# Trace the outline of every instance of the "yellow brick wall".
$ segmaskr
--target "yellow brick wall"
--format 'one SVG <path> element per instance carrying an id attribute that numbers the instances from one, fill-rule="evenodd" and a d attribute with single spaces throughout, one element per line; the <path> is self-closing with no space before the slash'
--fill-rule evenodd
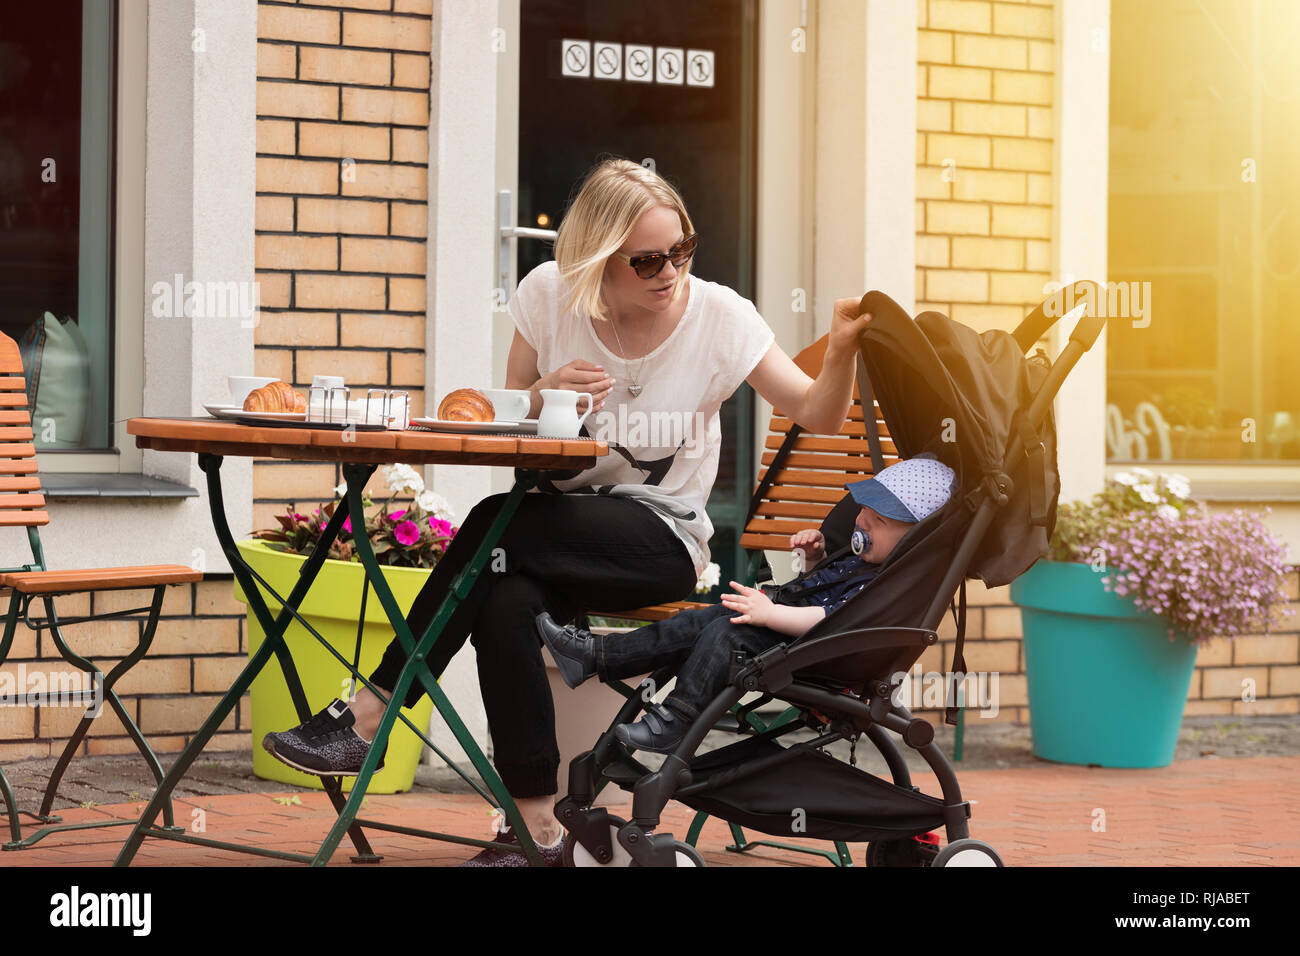
<path id="1" fill-rule="evenodd" d="M 1300 608 L 1300 572 L 1292 568 L 1286 581 L 1290 615 L 1283 617 L 1278 633 L 1267 635 L 1248 635 L 1233 640 L 1215 639 L 1199 648 L 1184 715 L 1250 716 L 1300 714 Z M 973 712 L 967 714 L 968 726 L 977 726 L 981 719 L 1027 723 L 1029 715 L 1020 612 L 1010 601 L 1008 587 L 987 589 L 979 581 L 970 581 L 968 586 L 967 639 L 963 649 L 968 672 L 999 672 L 999 713 L 993 718 L 980 718 Z M 939 628 L 940 642 L 926 651 L 919 662 L 919 674 L 951 672 L 955 653 L 955 629 L 950 615 Z M 943 721 L 942 710 L 920 707 L 912 710 L 938 724 Z M 1255 701 L 1242 700 L 1244 678 L 1254 679 Z M 914 690 L 914 700 L 921 700 L 922 685 Z M 914 667 L 913 683 L 920 682 Z"/>
<path id="2" fill-rule="evenodd" d="M 979 0 L 918 0 L 917 201 L 916 290 L 917 310 L 935 309 L 977 329 L 1013 328 L 1040 299 L 1050 270 L 1054 53 L 1052 4 Z"/>
<path id="3" fill-rule="evenodd" d="M 305 391 L 316 374 L 340 374 L 353 389 L 382 386 L 410 390 L 413 414 L 423 414 L 428 134 L 432 0 L 315 0 L 300 4 L 260 3 L 258 24 L 256 262 L 261 289 L 261 322 L 255 333 L 256 374 L 276 376 Z M 254 465 L 254 527 L 270 527 L 288 503 L 311 504 L 330 499 L 342 476 L 335 465 L 262 461 Z M 377 476 L 370 488 L 386 495 Z"/>
<path id="4" fill-rule="evenodd" d="M 242 605 L 234 600 L 230 575 L 168 588 L 149 653 L 121 678 L 114 687 L 128 713 L 157 753 L 179 752 L 210 713 L 247 662 Z M 0 706 L 0 763 L 27 758 L 58 756 L 83 715 L 84 708 L 76 706 Z M 69 625 L 63 632 L 73 652 L 91 659 L 106 674 L 138 645 L 145 616 L 133 616 Z M 34 631 L 19 622 L 12 647 L 0 671 L 8 675 L 5 683 L 16 687 L 19 677 L 41 671 L 47 684 L 53 674 L 78 670 L 60 657 L 48 630 Z M 58 596 L 54 601 L 60 619 L 129 610 L 150 604 L 152 589 Z M 79 750 L 83 754 L 131 754 L 138 753 L 115 712 L 106 704 Z M 208 751 L 248 751 L 250 718 L 246 697 L 213 737 Z M 44 607 L 38 603 L 31 612 L 34 618 L 44 617 Z M 0 603 L 8 607 L 9 591 L 0 589 Z"/>

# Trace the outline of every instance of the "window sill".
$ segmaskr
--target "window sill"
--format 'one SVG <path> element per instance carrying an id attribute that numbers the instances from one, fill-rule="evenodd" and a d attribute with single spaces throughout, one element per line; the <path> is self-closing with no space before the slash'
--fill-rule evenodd
<path id="1" fill-rule="evenodd" d="M 195 488 L 179 483 L 137 474 L 113 474 L 47 473 L 40 474 L 44 495 L 49 499 L 101 497 L 122 498 L 174 498 L 198 496 L 199 492 Z"/>
<path id="2" fill-rule="evenodd" d="M 1107 477 L 1139 467 L 1144 467 L 1157 472 L 1180 473 L 1190 479 L 1192 498 L 1217 503 L 1300 502 L 1300 464 L 1268 462 L 1187 463 L 1146 461 L 1129 463 L 1108 463 L 1106 469 Z"/>

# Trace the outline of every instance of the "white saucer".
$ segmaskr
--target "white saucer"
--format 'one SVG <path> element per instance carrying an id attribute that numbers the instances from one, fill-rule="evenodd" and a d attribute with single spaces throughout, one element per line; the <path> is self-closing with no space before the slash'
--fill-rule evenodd
<path id="1" fill-rule="evenodd" d="M 434 418 L 414 418 L 409 421 L 411 425 L 438 431 L 442 431 L 473 434 L 498 434 L 516 432 L 536 434 L 537 428 L 537 419 L 526 419 L 518 421 L 496 420 L 490 422 L 446 421 Z"/>

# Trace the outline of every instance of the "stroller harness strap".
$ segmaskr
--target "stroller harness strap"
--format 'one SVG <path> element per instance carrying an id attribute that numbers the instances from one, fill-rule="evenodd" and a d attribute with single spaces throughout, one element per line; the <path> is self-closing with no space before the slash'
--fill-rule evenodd
<path id="1" fill-rule="evenodd" d="M 788 603 L 792 601 L 804 599 L 807 595 L 820 592 L 835 586 L 855 583 L 861 577 L 865 582 L 878 575 L 879 571 L 877 566 L 861 568 L 849 568 L 820 583 L 807 585 L 801 583 L 817 571 L 815 569 L 802 577 L 774 588 L 766 593 L 777 603 Z M 852 551 L 848 546 L 836 552 L 820 563 L 820 567 L 825 568 Z"/>
<path id="2" fill-rule="evenodd" d="M 966 664 L 964 658 L 964 641 L 966 622 L 967 599 L 966 594 L 966 581 L 963 577 L 959 591 L 959 596 L 952 609 L 956 630 L 956 636 L 952 669 L 954 677 L 951 694 L 945 708 L 945 723 L 951 725 L 958 724 L 959 707 L 956 697 L 956 689 L 958 681 L 964 682 L 966 671 Z"/>

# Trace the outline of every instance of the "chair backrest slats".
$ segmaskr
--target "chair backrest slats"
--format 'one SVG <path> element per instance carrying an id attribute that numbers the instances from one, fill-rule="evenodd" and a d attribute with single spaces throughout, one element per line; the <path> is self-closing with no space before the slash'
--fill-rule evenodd
<path id="1" fill-rule="evenodd" d="M 746 526 L 739 542 L 745 549 L 787 550 L 789 535 L 801 529 L 817 527 L 844 496 L 843 484 L 873 476 L 874 472 L 866 429 L 873 426 L 880 439 L 881 451 L 887 465 L 897 460 L 898 454 L 874 401 L 867 417 L 855 382 L 853 404 L 839 432 L 833 435 L 798 434 L 767 491 Z M 774 410 L 760 463 L 764 466 L 758 477 L 761 483 L 794 423 L 778 409 Z M 796 364 L 812 378 L 820 372 L 828 340 L 825 335 L 793 358 Z"/>
<path id="2" fill-rule="evenodd" d="M 16 341 L 0 332 L 0 527 L 48 525 L 49 519 L 37 472 L 34 443 L 20 353 Z"/>
<path id="3" fill-rule="evenodd" d="M 28 477 L 0 477 L 0 491 L 38 491 L 41 487 L 41 483 L 39 478 L 34 476 Z"/>

